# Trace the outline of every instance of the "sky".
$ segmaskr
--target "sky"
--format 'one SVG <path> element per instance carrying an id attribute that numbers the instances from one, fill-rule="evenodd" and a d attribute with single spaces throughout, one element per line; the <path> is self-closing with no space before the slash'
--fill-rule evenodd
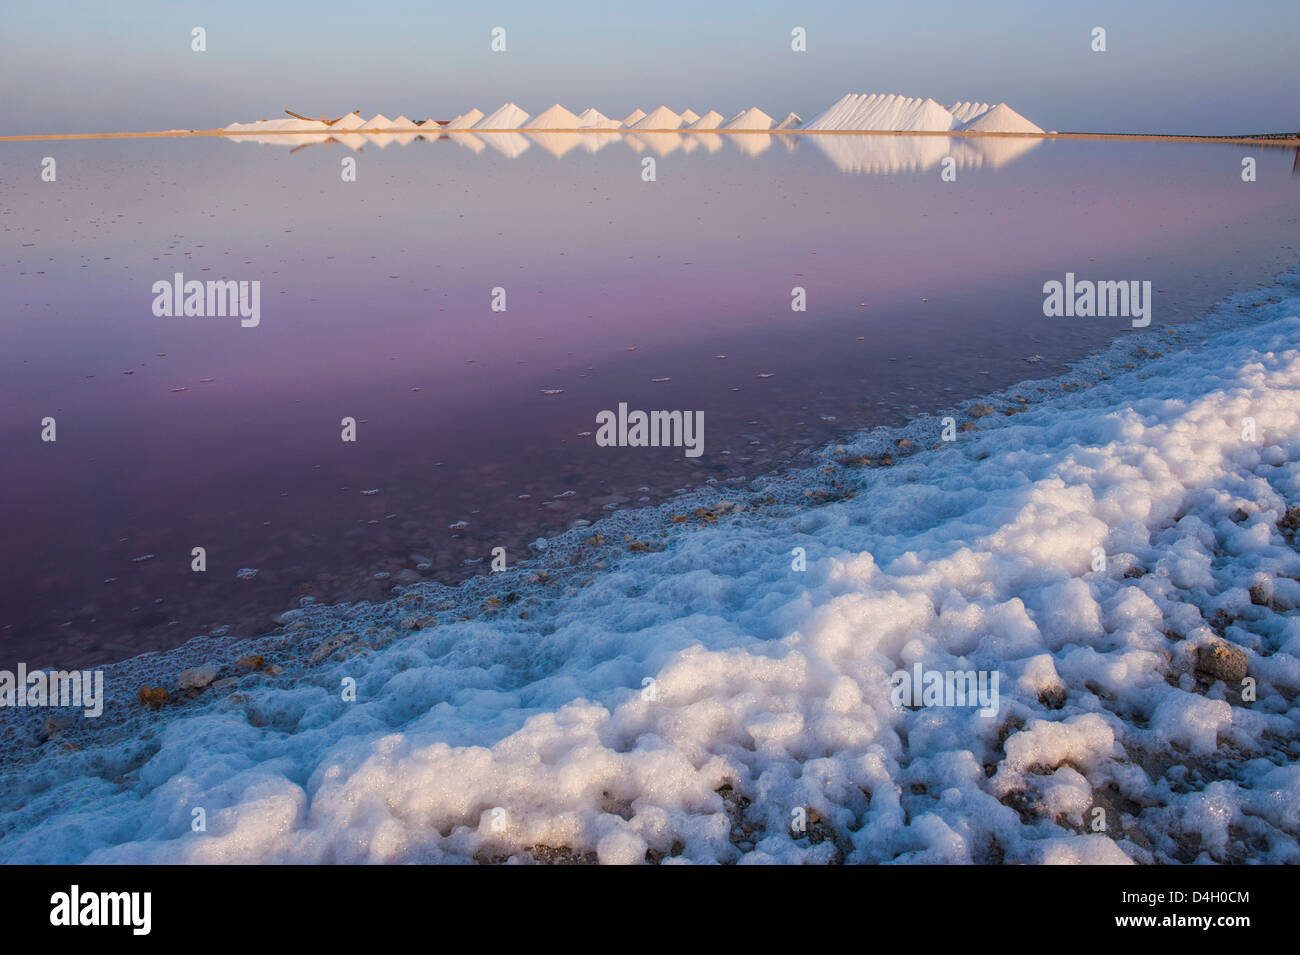
<path id="1" fill-rule="evenodd" d="M 49 1 L 6 5 L 0 43 L 0 135 L 205 128 L 282 115 L 285 107 L 309 115 L 346 113 L 448 119 L 475 106 L 487 112 L 510 100 L 534 114 L 557 101 L 577 112 L 591 105 L 614 117 L 660 105 L 729 114 L 754 105 L 779 118 L 792 110 L 808 120 L 847 92 L 893 92 L 951 103 L 958 100 L 1004 101 L 1047 130 L 1219 134 L 1300 131 L 1300 60 L 1293 47 L 1300 30 L 1299 0 L 1135 0 L 1088 2 L 913 0 L 904 2 L 731 0 L 610 3 L 606 0 L 442 4 L 393 0 L 303 2 L 142 0 L 119 3 Z M 206 30 L 206 52 L 191 50 L 192 28 Z M 791 50 L 791 30 L 806 30 L 806 52 Z M 506 52 L 491 50 L 492 29 L 505 29 Z M 1106 29 L 1106 52 L 1092 51 L 1094 27 Z"/>

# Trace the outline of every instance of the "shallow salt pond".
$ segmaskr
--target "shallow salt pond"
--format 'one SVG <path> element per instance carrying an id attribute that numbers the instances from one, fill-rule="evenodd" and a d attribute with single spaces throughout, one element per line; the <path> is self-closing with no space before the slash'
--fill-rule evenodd
<path id="1" fill-rule="evenodd" d="M 179 644 L 200 633 L 250 637 L 275 627 L 274 616 L 308 601 L 378 600 L 413 580 L 455 581 L 488 571 L 495 546 L 522 561 L 532 540 L 691 488 L 733 487 L 865 426 L 898 424 L 1030 377 L 1042 378 L 1132 330 L 1126 319 L 1045 319 L 1042 283 L 1065 277 L 1151 280 L 1154 329 L 1198 316 L 1229 291 L 1260 286 L 1294 263 L 1300 196 L 1290 151 L 1223 145 L 882 137 L 592 136 L 500 134 L 365 145 L 240 143 L 212 138 L 5 144 L 0 225 L 7 237 L 0 453 L 0 666 L 93 665 Z M 704 450 L 598 447 L 596 415 L 623 402 L 631 409 L 704 411 Z M 179 273 L 187 280 L 260 281 L 259 324 L 243 328 L 238 317 L 156 317 L 152 286 Z M 48 154 L 58 158 L 58 182 L 21 175 Z M 1258 182 L 1240 181 L 1242 155 L 1257 156 Z M 57 419 L 57 442 L 39 440 L 44 417 Z M 207 572 L 192 572 L 193 547 L 206 548 Z M 342 419 L 356 420 L 357 441 L 340 441 Z M 956 159 L 957 181 L 941 181 L 944 157 Z M 342 159 L 356 159 L 356 182 L 341 179 Z M 655 158 L 656 182 L 642 181 L 645 157 Z M 795 288 L 804 289 L 807 311 L 791 310 Z"/>

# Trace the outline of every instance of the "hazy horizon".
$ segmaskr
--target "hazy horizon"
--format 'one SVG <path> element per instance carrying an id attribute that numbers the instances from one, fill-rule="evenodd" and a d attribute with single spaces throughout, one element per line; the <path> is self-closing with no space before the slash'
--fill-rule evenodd
<path id="1" fill-rule="evenodd" d="M 576 112 L 590 105 L 613 117 L 661 105 L 730 114 L 753 105 L 778 118 L 793 110 L 807 120 L 849 92 L 887 92 L 933 98 L 946 106 L 957 100 L 1004 101 L 1041 127 L 1061 131 L 1232 134 L 1300 130 L 1294 89 L 1300 86 L 1300 67 L 1290 47 L 1300 28 L 1300 4 L 1263 0 L 1221 8 L 1211 3 L 1090 4 L 1086 10 L 1040 9 L 1024 1 L 989 4 L 977 11 L 950 0 L 859 7 L 834 1 L 811 9 L 768 2 L 712 4 L 707 10 L 677 0 L 612 10 L 590 2 L 568 3 L 559 12 L 513 2 L 439 11 L 410 2 L 378 2 L 359 8 L 328 0 L 307 10 L 265 9 L 247 0 L 179 5 L 143 0 L 123 10 L 81 2 L 11 10 L 0 46 L 0 77 L 8 94 L 0 111 L 0 135 L 205 128 L 282 115 L 285 107 L 312 115 L 352 111 L 445 120 L 475 107 L 487 112 L 510 100 L 534 114 L 557 101 Z M 490 30 L 505 28 L 507 52 L 492 52 Z M 807 52 L 791 51 L 792 28 L 806 29 Z M 1106 28 L 1107 52 L 1091 50 L 1091 30 Z M 191 51 L 191 28 L 206 30 L 206 52 Z"/>

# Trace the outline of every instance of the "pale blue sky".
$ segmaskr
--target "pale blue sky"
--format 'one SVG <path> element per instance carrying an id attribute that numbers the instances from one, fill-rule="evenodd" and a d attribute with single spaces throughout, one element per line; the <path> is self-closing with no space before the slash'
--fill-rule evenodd
<path id="1" fill-rule="evenodd" d="M 279 115 L 285 106 L 306 113 L 379 112 L 446 119 L 475 105 L 487 112 L 509 99 L 533 113 L 557 101 L 577 111 L 591 104 L 613 116 L 662 104 L 728 113 L 753 105 L 779 117 L 792 109 L 808 119 L 847 92 L 897 92 L 951 102 L 960 98 L 1007 102 L 1044 128 L 1071 131 L 1229 133 L 1300 130 L 1300 58 L 1294 54 L 1300 23 L 1299 0 L 1136 0 L 1087 2 L 925 0 L 785 3 L 762 0 L 631 2 L 492 2 L 455 5 L 397 0 L 268 3 L 255 0 L 84 2 L 9 3 L 0 37 L 0 134 L 210 127 Z M 1097 25 L 1108 29 L 1108 52 L 1090 51 L 1090 30 Z M 791 52 L 790 30 L 797 25 L 807 29 L 808 52 Z M 508 52 L 490 52 L 490 29 L 507 29 Z M 190 51 L 193 26 L 207 29 L 207 53 Z"/>

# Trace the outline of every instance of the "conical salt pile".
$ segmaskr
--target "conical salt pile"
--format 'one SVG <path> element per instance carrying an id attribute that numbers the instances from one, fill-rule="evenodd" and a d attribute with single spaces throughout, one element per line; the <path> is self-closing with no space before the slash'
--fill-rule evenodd
<path id="1" fill-rule="evenodd" d="M 969 123 L 990 109 L 991 104 L 980 102 L 958 102 L 948 108 L 954 119 L 955 123 L 960 124 Z"/>
<path id="2" fill-rule="evenodd" d="M 1004 103 L 1000 103 L 960 128 L 962 132 L 989 132 L 1042 134 L 1044 131 Z"/>
<path id="3" fill-rule="evenodd" d="M 721 128 L 725 129 L 752 130 L 768 130 L 773 127 L 774 121 L 772 117 L 756 107 L 752 107 L 739 113 L 726 122 Z"/>
<path id="4" fill-rule="evenodd" d="M 445 128 L 454 130 L 459 129 L 467 129 L 473 126 L 483 118 L 484 114 L 476 108 L 451 120 Z"/>
<path id="5" fill-rule="evenodd" d="M 497 130 L 516 129 L 525 125 L 529 119 L 529 114 L 513 103 L 507 103 L 475 124 L 474 129 L 491 130 Z"/>
<path id="6" fill-rule="evenodd" d="M 641 130 L 667 130 L 680 128 L 682 122 L 681 117 L 665 106 L 660 106 L 631 126 L 632 129 Z"/>
<path id="7" fill-rule="evenodd" d="M 841 130 L 922 131 L 941 132 L 950 130 L 954 126 L 953 115 L 932 99 L 911 98 L 893 94 L 848 94 L 805 126 L 806 130 Z"/>
<path id="8" fill-rule="evenodd" d="M 693 130 L 711 130 L 719 128 L 723 121 L 723 116 L 715 110 L 710 110 L 702 116 L 688 127 Z"/>
<path id="9" fill-rule="evenodd" d="M 536 129 L 578 129 L 583 125 L 582 120 L 575 114 L 558 104 L 555 104 L 527 122 L 528 127 Z"/>
<path id="10" fill-rule="evenodd" d="M 581 128 L 598 129 L 620 128 L 623 124 L 618 120 L 610 119 L 594 108 L 589 108 L 579 115 Z"/>

